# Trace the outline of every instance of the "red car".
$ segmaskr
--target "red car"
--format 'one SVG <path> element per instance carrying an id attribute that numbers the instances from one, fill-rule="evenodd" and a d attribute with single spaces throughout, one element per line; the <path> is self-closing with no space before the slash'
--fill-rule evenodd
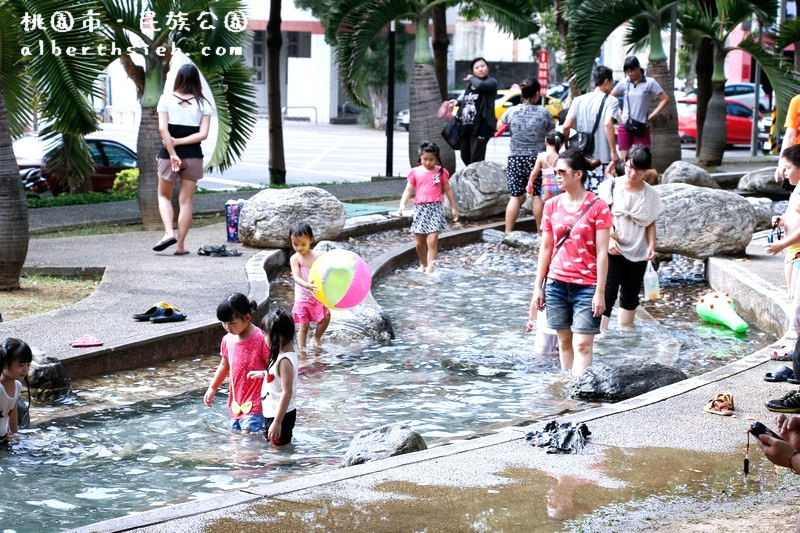
<path id="1" fill-rule="evenodd" d="M 99 192 L 110 190 L 113 186 L 116 174 L 122 170 L 137 167 L 137 157 L 135 153 L 122 144 L 112 140 L 91 138 L 86 140 L 94 166 L 94 171 L 91 177 L 93 190 Z M 47 143 L 35 135 L 27 134 L 13 141 L 13 149 L 21 171 L 34 168 L 41 169 L 43 156 L 47 149 Z M 44 169 L 43 174 L 50 189 L 55 196 L 68 190 L 68 186 L 60 183 Z"/>
<path id="2" fill-rule="evenodd" d="M 750 145 L 751 141 L 752 121 L 752 108 L 734 100 L 726 99 L 725 103 L 726 109 L 727 145 Z M 696 116 L 697 99 L 689 99 L 677 101 L 678 123 L 679 135 L 681 142 L 696 142 L 697 133 Z M 759 139 L 765 140 L 768 133 L 768 125 L 766 135 L 763 130 L 764 125 L 759 123 Z"/>

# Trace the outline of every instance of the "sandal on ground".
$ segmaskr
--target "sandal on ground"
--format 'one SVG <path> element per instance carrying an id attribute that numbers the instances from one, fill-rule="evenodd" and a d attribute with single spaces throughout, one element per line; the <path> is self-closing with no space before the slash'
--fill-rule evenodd
<path id="1" fill-rule="evenodd" d="M 770 359 L 774 361 L 785 362 L 792 361 L 792 354 L 788 352 L 784 352 L 780 353 L 777 351 L 773 351 L 773 353 L 770 358 Z"/>
<path id="2" fill-rule="evenodd" d="M 174 307 L 170 307 L 162 310 L 162 312 L 150 318 L 150 323 L 160 323 L 177 322 L 182 321 L 186 319 L 186 315 L 181 312 L 181 311 Z"/>
<path id="3" fill-rule="evenodd" d="M 762 380 L 769 382 L 784 382 L 791 378 L 794 379 L 794 374 L 793 369 L 787 366 L 783 366 L 781 369 L 776 372 L 772 373 L 766 373 Z"/>
<path id="4" fill-rule="evenodd" d="M 96 337 L 89 334 L 85 334 L 70 342 L 69 345 L 76 348 L 102 346 L 103 341 Z"/>
<path id="5" fill-rule="evenodd" d="M 198 255 L 216 257 L 230 257 L 239 256 L 243 254 L 235 249 L 227 249 L 226 244 L 224 244 L 220 246 L 212 245 L 205 245 L 201 247 L 198 251 Z"/>
<path id="6" fill-rule="evenodd" d="M 164 309 L 173 307 L 168 303 L 163 301 L 159 301 L 146 311 L 142 313 L 138 313 L 133 315 L 133 319 L 139 321 L 149 321 L 152 317 L 156 316 L 160 316 Z"/>
<path id="7" fill-rule="evenodd" d="M 727 393 L 718 393 L 715 398 L 711 399 L 703 408 L 704 412 L 725 416 L 730 416 L 734 414 L 734 402 L 731 394 Z"/>

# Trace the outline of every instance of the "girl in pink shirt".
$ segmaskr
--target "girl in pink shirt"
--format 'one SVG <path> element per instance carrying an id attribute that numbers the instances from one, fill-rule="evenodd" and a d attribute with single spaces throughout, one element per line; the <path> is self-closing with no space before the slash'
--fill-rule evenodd
<path id="1" fill-rule="evenodd" d="M 252 314 L 256 309 L 256 303 L 240 293 L 232 293 L 217 308 L 217 316 L 227 333 L 223 338 L 221 344 L 221 359 L 210 385 L 204 396 L 204 402 L 209 408 L 218 389 L 230 373 L 228 405 L 231 419 L 231 429 L 247 434 L 261 432 L 265 426 L 261 398 L 262 379 L 248 379 L 248 373 L 252 371 L 266 371 L 270 353 L 263 332 L 252 324 Z"/>
<path id="2" fill-rule="evenodd" d="M 438 147 L 435 143 L 423 142 L 419 149 L 419 165 L 411 169 L 408 175 L 408 183 L 401 197 L 398 213 L 403 216 L 405 205 L 413 193 L 415 206 L 414 217 L 411 230 L 415 235 L 416 250 L 420 261 L 420 271 L 429 274 L 433 273 L 438 250 L 438 236 L 446 227 L 443 205 L 443 194 L 446 195 L 452 209 L 453 222 L 457 221 L 459 216 L 453 192 L 449 182 L 449 173 L 441 164 Z"/>

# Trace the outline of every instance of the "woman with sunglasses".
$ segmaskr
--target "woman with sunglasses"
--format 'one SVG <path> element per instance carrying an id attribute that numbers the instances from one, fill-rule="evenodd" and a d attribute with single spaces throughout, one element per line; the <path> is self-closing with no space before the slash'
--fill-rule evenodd
<path id="1" fill-rule="evenodd" d="M 605 289 L 605 310 L 600 329 L 606 331 L 611 311 L 619 295 L 619 326 L 624 327 L 632 326 L 639 301 L 639 295 L 648 262 L 655 258 L 656 227 L 655 220 L 663 209 L 660 194 L 644 180 L 651 166 L 652 158 L 649 148 L 636 144 L 629 152 L 623 176 L 607 180 L 600 186 L 598 194 L 610 207 L 614 224 L 608 246 L 608 274 Z"/>
<path id="2" fill-rule="evenodd" d="M 555 170 L 559 187 L 565 192 L 545 202 L 542 224 L 542 237 L 537 274 L 526 330 L 532 332 L 537 311 L 546 307 L 547 326 L 557 331 L 561 368 L 577 376 L 592 364 L 594 336 L 599 332 L 601 317 L 605 309 L 605 290 L 608 256 L 609 229 L 612 225 L 611 215 L 605 202 L 585 188 L 590 168 L 586 159 L 577 149 L 570 149 L 560 154 Z"/>

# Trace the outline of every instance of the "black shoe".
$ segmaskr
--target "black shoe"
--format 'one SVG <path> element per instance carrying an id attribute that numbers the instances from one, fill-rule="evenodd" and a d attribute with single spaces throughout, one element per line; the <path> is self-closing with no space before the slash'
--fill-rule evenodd
<path id="1" fill-rule="evenodd" d="M 768 401 L 766 404 L 767 409 L 771 411 L 785 413 L 800 413 L 800 391 L 792 391 L 780 399 Z"/>

